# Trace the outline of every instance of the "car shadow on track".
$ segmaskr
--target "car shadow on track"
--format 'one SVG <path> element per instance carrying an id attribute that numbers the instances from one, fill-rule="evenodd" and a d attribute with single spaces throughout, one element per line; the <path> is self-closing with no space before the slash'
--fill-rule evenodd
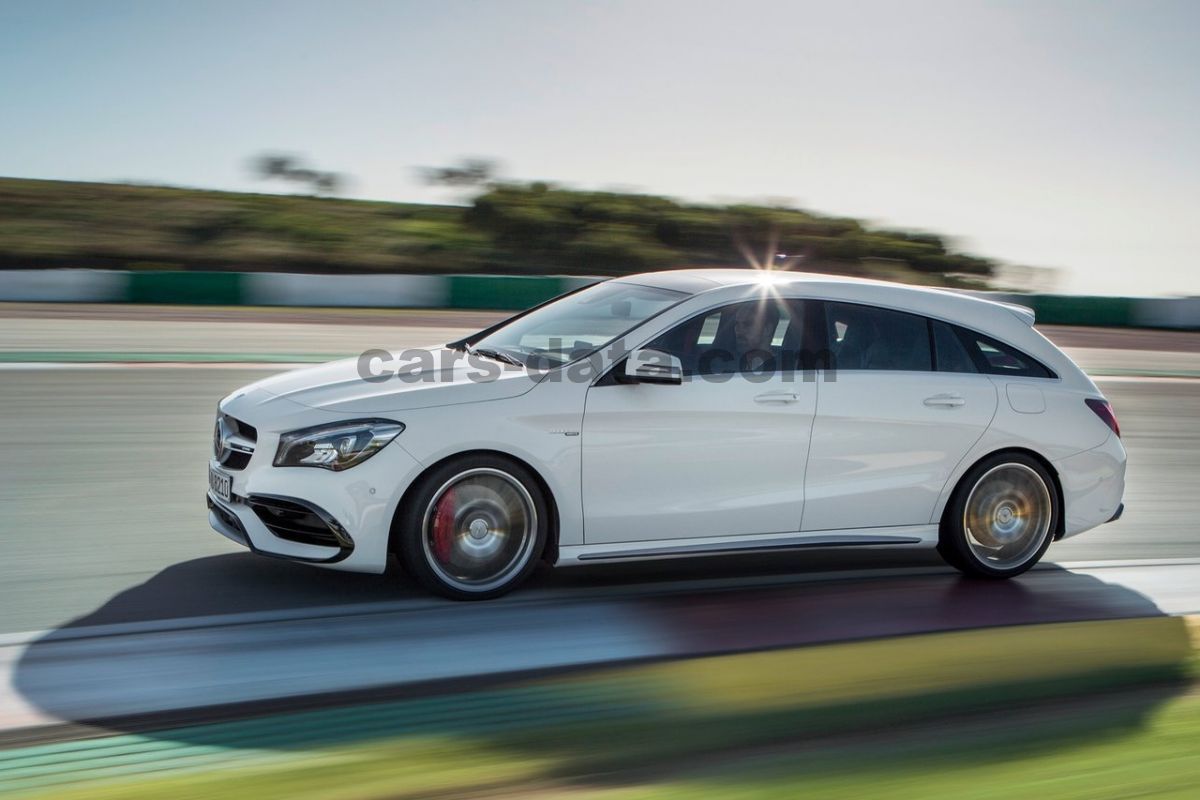
<path id="1" fill-rule="evenodd" d="M 71 622 L 68 627 L 174 620 L 194 617 L 303 609 L 313 607 L 394 601 L 406 597 L 420 596 L 420 592 L 392 569 L 385 576 L 333 571 L 302 564 L 239 552 L 194 559 L 168 567 L 141 584 L 119 593 L 89 615 Z"/>
<path id="2" fill-rule="evenodd" d="M 307 608 L 432 599 L 430 595 L 414 583 L 394 561 L 382 575 L 343 572 L 241 552 L 193 559 L 168 567 L 141 584 L 117 594 L 93 612 L 63 626 L 71 628 L 259 612 L 300 611 Z M 936 555 L 921 551 L 848 554 L 844 551 L 809 551 L 796 553 L 670 560 L 561 569 L 541 568 L 513 595 L 516 599 L 533 592 L 563 592 L 568 598 L 573 591 L 622 587 L 634 584 L 658 584 L 667 591 L 678 580 L 746 579 L 872 568 L 940 567 L 944 564 Z"/>
<path id="3" fill-rule="evenodd" d="M 477 736 L 480 730 L 469 709 L 479 693 L 452 682 L 380 689 L 321 698 L 285 698 L 228 708 L 100 718 L 80 710 L 90 702 L 142 691 L 157 679 L 185 698 L 193 685 L 199 698 L 207 686 L 249 681 L 269 684 L 271 676 L 257 661 L 288 641 L 264 639 L 261 652 L 227 653 L 214 662 L 199 651 L 222 644 L 197 644 L 187 630 L 152 633 L 130 647 L 147 648 L 153 659 L 168 654 L 173 671 L 167 676 L 151 665 L 132 673 L 118 634 L 78 641 L 89 627 L 228 613 L 426 597 L 407 585 L 397 589 L 397 575 L 362 576 L 316 570 L 303 566 L 236 555 L 200 559 L 168 568 L 150 581 L 121 593 L 95 611 L 30 644 L 16 666 L 13 683 L 28 704 L 68 724 L 39 738 L 133 732 L 172 742 L 282 750 L 342 744 L 383 736 Z M 485 627 L 493 606 L 516 623 L 533 608 L 543 623 L 582 605 L 616 607 L 671 641 L 672 653 L 713 655 L 918 633 L 1034 623 L 1165 616 L 1150 599 L 1124 586 L 1051 566 L 1007 582 L 974 581 L 943 573 L 824 580 L 788 585 L 702 589 L 683 585 L 671 592 L 670 580 L 731 575 L 731 564 L 693 563 L 620 572 L 624 579 L 602 569 L 569 577 L 552 573 L 534 581 L 544 590 L 519 603 L 471 605 L 434 602 L 413 603 L 408 614 L 429 616 L 425 637 L 392 643 L 428 658 L 439 651 L 437 620 L 477 616 Z M 353 727 L 288 729 L 285 735 L 240 739 L 198 722 L 321 708 L 344 704 L 392 704 L 389 721 L 361 732 Z M 328 658 L 314 661 L 313 669 L 354 670 L 353 663 L 338 663 L 339 648 L 361 634 L 343 617 L 329 620 Z M 605 592 L 603 600 L 589 599 L 571 586 L 610 585 L 619 581 L 662 581 L 662 591 L 622 598 L 619 592 Z M 559 712 L 563 698 L 554 692 L 514 710 L 523 726 L 536 730 Z M 610 719 L 611 696 L 570 698 L 573 720 Z M 1191 651 L 1185 623 L 1162 628 L 1180 654 L 1180 675 Z M 1145 694 L 1147 707 L 1122 716 L 1126 727 L 1177 692 L 1171 688 Z M 527 673 L 509 678 L 487 678 L 469 685 L 486 693 L 532 677 Z M 518 645 L 535 650 L 545 643 L 534 630 Z M 735 576 L 769 570 L 751 559 Z M 427 702 L 447 703 L 447 713 L 430 715 Z M 2 739 L 10 746 L 31 740 L 10 734 Z M 580 747 L 577 739 L 567 738 L 562 747 Z M 773 573 L 789 563 L 774 558 Z"/>

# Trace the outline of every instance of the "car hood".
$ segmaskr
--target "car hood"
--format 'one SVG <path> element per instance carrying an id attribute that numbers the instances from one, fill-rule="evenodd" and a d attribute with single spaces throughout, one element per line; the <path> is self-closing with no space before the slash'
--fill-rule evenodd
<path id="1" fill-rule="evenodd" d="M 381 362 L 389 374 L 368 381 L 360 373 L 360 359 L 352 358 L 287 372 L 262 380 L 248 388 L 313 409 L 338 413 L 364 414 L 385 413 L 456 404 L 511 398 L 528 392 L 543 375 L 523 368 L 491 362 L 480 368 L 481 361 L 469 365 L 460 353 L 442 347 L 420 351 L 404 350 L 404 362 L 392 361 L 374 362 L 374 371 L 378 373 Z M 403 365 L 403 374 L 398 376 L 394 372 Z"/>

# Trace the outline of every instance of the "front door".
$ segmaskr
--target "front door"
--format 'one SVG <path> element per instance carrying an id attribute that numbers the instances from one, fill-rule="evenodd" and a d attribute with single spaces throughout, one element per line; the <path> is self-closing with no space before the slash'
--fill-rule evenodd
<path id="1" fill-rule="evenodd" d="M 816 383 L 800 369 L 806 304 L 774 298 L 730 304 L 695 316 L 645 346 L 678 356 L 685 372 L 681 386 L 601 380 L 587 394 L 582 434 L 582 473 L 586 544 L 798 532 L 804 505 L 804 473 L 817 393 Z"/>

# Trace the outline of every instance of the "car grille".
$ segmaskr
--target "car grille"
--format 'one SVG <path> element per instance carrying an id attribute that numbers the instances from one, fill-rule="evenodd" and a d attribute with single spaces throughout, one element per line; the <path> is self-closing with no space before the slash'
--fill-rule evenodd
<path id="1" fill-rule="evenodd" d="M 280 538 L 299 543 L 347 549 L 353 547 L 353 542 L 343 528 L 331 515 L 319 508 L 292 499 L 260 495 L 253 495 L 245 501 L 271 533 Z"/>
<path id="2" fill-rule="evenodd" d="M 254 452 L 257 440 L 257 430 L 252 426 L 227 414 L 218 413 L 214 434 L 214 455 L 220 464 L 230 470 L 241 470 L 247 466 Z"/>

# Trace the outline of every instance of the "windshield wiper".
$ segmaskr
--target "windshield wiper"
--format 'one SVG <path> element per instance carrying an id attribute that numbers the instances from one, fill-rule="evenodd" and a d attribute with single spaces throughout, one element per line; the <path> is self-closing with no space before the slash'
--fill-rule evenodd
<path id="1" fill-rule="evenodd" d="M 464 349 L 470 354 L 476 354 L 512 365 L 520 367 L 526 366 L 522 361 L 511 355 L 502 351 L 490 348 L 473 348 L 468 346 Z"/>

